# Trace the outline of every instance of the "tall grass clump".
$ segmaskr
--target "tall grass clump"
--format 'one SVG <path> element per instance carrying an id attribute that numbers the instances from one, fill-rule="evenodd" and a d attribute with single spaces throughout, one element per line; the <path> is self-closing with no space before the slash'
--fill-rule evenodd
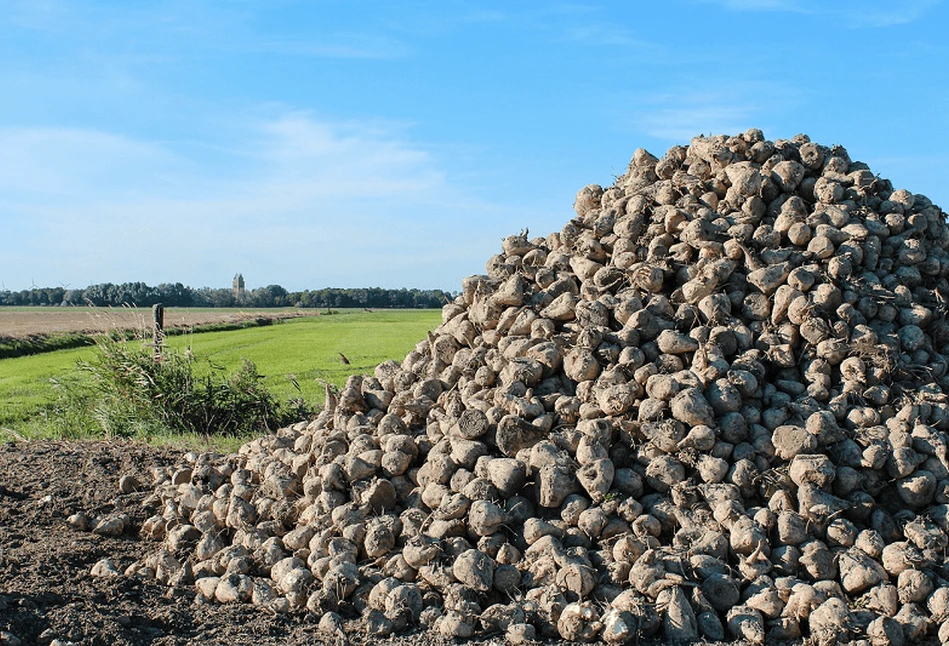
<path id="1" fill-rule="evenodd" d="M 245 360 L 240 367 L 230 372 L 209 362 L 197 359 L 190 350 L 180 351 L 164 349 L 160 359 L 156 359 L 152 348 L 103 337 L 97 343 L 96 355 L 92 360 L 78 362 L 78 377 L 57 384 L 57 398 L 47 414 L 47 422 L 58 427 L 59 435 L 67 437 L 87 434 L 144 439 L 172 433 L 206 436 L 225 435 L 237 436 L 266 432 L 310 416 L 315 412 L 300 398 L 282 402 L 261 384 L 263 378 L 253 362 Z"/>

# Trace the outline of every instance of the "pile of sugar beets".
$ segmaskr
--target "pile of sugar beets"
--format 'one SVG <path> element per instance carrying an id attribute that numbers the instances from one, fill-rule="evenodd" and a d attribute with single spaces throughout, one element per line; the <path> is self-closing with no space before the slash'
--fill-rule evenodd
<path id="1" fill-rule="evenodd" d="M 199 602 L 247 602 L 275 612 L 315 612 L 328 632 L 358 628 L 378 636 L 422 626 L 451 637 L 499 633 L 514 644 L 542 638 L 623 643 L 637 639 L 844 642 L 896 645 L 936 638 L 949 643 L 949 369 L 949 233 L 945 213 L 923 196 L 896 189 L 838 146 L 824 147 L 803 136 L 771 142 L 755 129 L 738 136 L 698 137 L 658 158 L 640 149 L 613 187 L 585 186 L 576 197 L 576 217 L 547 238 L 507 237 L 482 274 L 464 279 L 460 297 L 443 308 L 443 323 L 400 362 L 388 361 L 330 393 L 319 417 L 246 444 L 236 455 L 194 454 L 178 469 L 159 473 L 148 501 L 158 511 L 141 529 L 161 546 L 128 571 L 192 590 Z"/>

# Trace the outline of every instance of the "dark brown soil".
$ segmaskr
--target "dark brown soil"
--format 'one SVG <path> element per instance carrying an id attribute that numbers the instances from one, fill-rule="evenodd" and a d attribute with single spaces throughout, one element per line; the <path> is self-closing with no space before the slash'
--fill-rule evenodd
<path id="1" fill-rule="evenodd" d="M 138 538 L 140 524 L 157 510 L 142 505 L 150 493 L 151 469 L 183 463 L 183 451 L 126 442 L 32 442 L 0 443 L 0 646 L 18 642 L 25 646 L 66 646 L 73 644 L 104 646 L 183 646 L 187 645 L 254 646 L 336 645 L 363 646 L 453 646 L 460 644 L 504 645 L 503 636 L 497 635 L 461 641 L 422 631 L 381 639 L 362 632 L 358 620 L 348 621 L 346 640 L 321 633 L 317 628 L 320 617 L 310 613 L 273 616 L 247 604 L 224 605 L 195 602 L 195 588 L 173 588 L 136 576 L 92 577 L 91 567 L 103 558 L 111 558 L 121 571 L 158 548 L 159 544 Z M 130 515 L 133 525 L 119 538 L 108 537 L 72 528 L 66 519 L 78 511 L 93 517 L 119 511 Z M 130 473 L 146 485 L 143 492 L 122 494 L 118 486 L 119 478 Z M 554 646 L 564 642 L 547 641 L 544 646 Z"/>
<path id="2" fill-rule="evenodd" d="M 150 308 L 92 308 L 80 307 L 58 308 L 22 308 L 0 307 L 0 337 L 17 338 L 63 333 L 93 334 L 118 330 L 150 331 L 152 323 L 152 312 Z M 212 309 L 166 308 L 164 322 L 166 329 L 183 328 L 220 323 L 238 323 L 245 320 L 266 318 L 276 320 L 306 316 L 320 316 L 320 311 L 298 309 Z"/>
<path id="3" fill-rule="evenodd" d="M 98 578 L 89 573 L 96 562 L 109 556 L 122 571 L 158 546 L 138 538 L 137 529 L 150 512 L 141 506 L 148 492 L 120 494 L 117 480 L 126 473 L 134 473 L 142 483 L 152 482 L 151 467 L 176 464 L 181 452 L 129 443 L 85 442 L 33 442 L 0 444 L 0 644 L 8 644 L 10 635 L 25 645 L 68 644 L 158 646 L 195 644 L 250 645 L 258 646 L 333 643 L 333 639 L 316 631 L 319 617 L 309 614 L 271 616 L 249 605 L 196 604 L 194 588 L 170 589 L 156 582 L 129 576 Z M 115 511 L 126 512 L 133 520 L 133 527 L 122 537 L 110 538 L 71 528 L 65 520 L 78 511 L 94 516 Z M 426 633 L 384 640 L 387 645 L 432 645 L 451 642 Z M 381 643 L 353 630 L 348 637 L 352 644 Z"/>

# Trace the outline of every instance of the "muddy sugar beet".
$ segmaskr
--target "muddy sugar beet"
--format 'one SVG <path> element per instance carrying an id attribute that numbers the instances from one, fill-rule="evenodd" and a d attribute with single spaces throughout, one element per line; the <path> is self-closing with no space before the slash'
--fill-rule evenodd
<path id="1" fill-rule="evenodd" d="M 895 188 L 838 146 L 824 147 L 803 136 L 771 142 L 754 129 L 738 136 L 698 137 L 658 158 L 641 149 L 613 187 L 586 186 L 576 194 L 576 217 L 547 238 L 507 237 L 483 274 L 464 279 L 460 297 L 443 309 L 443 323 L 400 362 L 388 361 L 330 393 L 320 417 L 246 444 L 235 456 L 197 455 L 175 473 L 157 473 L 143 534 L 153 541 L 149 556 L 129 570 L 189 589 L 206 603 L 253 603 L 270 612 L 317 612 L 331 631 L 354 628 L 379 636 L 422 626 L 450 637 L 503 634 L 514 643 L 545 637 L 625 643 L 638 639 L 848 642 L 881 645 L 949 637 L 949 486 L 948 321 L 949 230 L 945 213 L 923 196 Z"/>

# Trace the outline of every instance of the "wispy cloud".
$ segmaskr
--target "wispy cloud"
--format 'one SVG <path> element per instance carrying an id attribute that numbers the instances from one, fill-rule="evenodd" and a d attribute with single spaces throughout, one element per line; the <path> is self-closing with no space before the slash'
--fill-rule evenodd
<path id="1" fill-rule="evenodd" d="M 633 117 L 633 126 L 649 136 L 664 140 L 684 142 L 699 134 L 736 134 L 752 127 L 767 127 L 764 121 L 775 106 L 784 102 L 792 90 L 764 83 L 749 83 L 725 83 L 722 87 L 704 88 L 699 85 L 692 89 L 655 94 L 641 99 Z"/>
<path id="2" fill-rule="evenodd" d="M 444 181 L 444 176 L 436 169 L 434 161 L 426 151 L 393 137 L 393 126 L 380 123 L 332 123 L 317 121 L 304 111 L 283 115 L 262 125 L 256 154 L 269 168 L 270 175 L 285 184 L 292 183 L 314 195 L 390 195 L 429 190 Z"/>
<path id="3" fill-rule="evenodd" d="M 880 28 L 912 23 L 922 18 L 933 7 L 940 4 L 943 0 L 904 0 L 898 3 L 885 3 L 881 6 L 873 5 L 868 6 L 860 4 L 850 7 L 848 11 L 840 11 L 841 16 L 848 20 L 853 27 Z"/>
<path id="4" fill-rule="evenodd" d="M 720 6 L 725 9 L 733 11 L 752 11 L 756 12 L 765 11 L 780 11 L 807 12 L 807 10 L 802 4 L 803 0 L 694 0 L 698 4 L 707 4 Z"/>
<path id="5" fill-rule="evenodd" d="M 504 11 L 493 9 L 486 9 L 476 8 L 467 13 L 461 15 L 461 21 L 471 23 L 490 23 L 501 22 L 507 19 L 508 15 Z"/>
<path id="6" fill-rule="evenodd" d="M 80 128 L 9 128 L 0 128 L 0 189 L 7 197 L 18 196 L 22 199 L 41 197 L 48 201 L 65 201 L 72 202 L 100 197 L 89 192 L 91 187 L 105 188 L 111 196 L 126 196 L 147 186 L 153 189 L 169 177 L 189 173 L 189 162 L 156 143 L 137 140 L 112 133 Z"/>
<path id="7" fill-rule="evenodd" d="M 565 32 L 569 40 L 590 44 L 644 48 L 652 49 L 656 46 L 649 41 L 640 38 L 632 31 L 617 25 L 599 22 L 589 22 L 567 27 Z"/>
<path id="8" fill-rule="evenodd" d="M 733 10 L 749 10 L 753 11 L 774 10 L 800 10 L 798 3 L 791 0 L 703 0 L 703 2 L 722 5 L 723 7 Z"/>
<path id="9" fill-rule="evenodd" d="M 778 11 L 829 17 L 833 18 L 852 28 L 881 28 L 911 23 L 920 19 L 933 7 L 939 4 L 944 0 L 904 0 L 898 3 L 879 1 L 871 2 L 852 0 L 840 0 L 830 3 L 819 0 L 697 0 L 704 4 L 715 4 L 732 11 Z"/>
<path id="10" fill-rule="evenodd" d="M 66 6 L 59 0 L 8 0 L 4 7 L 3 18 L 10 23 L 21 27 L 38 28 L 46 25 L 51 19 L 61 16 L 67 12 Z"/>
<path id="11" fill-rule="evenodd" d="M 540 21 L 547 29 L 559 33 L 569 42 L 585 45 L 609 46 L 642 52 L 655 52 L 663 48 L 657 42 L 645 38 L 634 29 L 621 22 L 617 22 L 614 17 L 605 14 L 602 7 L 585 4 L 554 4 L 537 11 L 527 23 Z"/>
<path id="12" fill-rule="evenodd" d="M 749 123 L 753 123 L 754 110 L 744 106 L 717 105 L 713 106 L 670 108 L 656 111 L 640 120 L 639 125 L 647 135 L 661 139 L 686 142 L 698 134 L 733 134 L 747 129 Z"/>
<path id="13" fill-rule="evenodd" d="M 399 58 L 407 55 L 411 50 L 405 43 L 392 38 L 376 35 L 352 33 L 333 34 L 329 37 L 311 40 L 283 40 L 261 41 L 251 44 L 247 47 L 254 51 L 324 58 L 373 59 L 378 60 Z"/>
<path id="14" fill-rule="evenodd" d="M 260 281 L 302 286 L 363 284 L 368 274 L 381 286 L 455 287 L 463 276 L 480 270 L 485 256 L 490 255 L 511 212 L 484 203 L 448 178 L 431 153 L 409 139 L 397 125 L 384 123 L 328 122 L 306 112 L 286 112 L 247 126 L 241 140 L 231 144 L 233 157 L 223 170 L 210 171 L 178 145 L 142 141 L 107 132 L 76 129 L 0 129 L 0 221 L 18 223 L 19 233 L 0 242 L 0 256 L 19 248 L 46 259 L 40 267 L 19 267 L 0 262 L 0 277 L 9 287 L 34 279 L 39 283 L 134 280 L 189 280 L 188 276 L 209 275 L 208 265 L 237 268 Z M 469 225 L 479 212 L 477 232 Z"/>

